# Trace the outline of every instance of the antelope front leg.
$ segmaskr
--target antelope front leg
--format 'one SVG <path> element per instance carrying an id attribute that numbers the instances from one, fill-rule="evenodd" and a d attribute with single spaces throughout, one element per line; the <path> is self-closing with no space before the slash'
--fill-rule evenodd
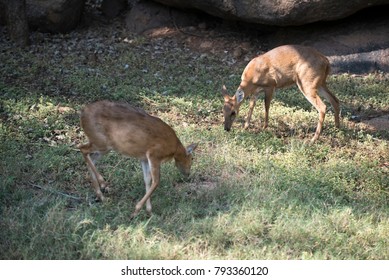
<path id="1" fill-rule="evenodd" d="M 311 89 L 310 91 L 306 92 L 305 96 L 310 103 L 315 107 L 318 112 L 319 116 L 319 120 L 317 126 L 315 134 L 311 140 L 311 143 L 314 143 L 319 137 L 321 133 L 326 112 L 326 106 L 325 104 L 318 95 L 318 93 L 317 89 Z"/>
<path id="2" fill-rule="evenodd" d="M 274 88 L 266 88 L 265 91 L 265 120 L 263 128 L 265 128 L 264 129 L 268 127 L 269 115 L 270 104 L 274 94 Z"/>
<path id="3" fill-rule="evenodd" d="M 151 182 L 151 187 L 147 191 L 145 195 L 137 204 L 134 211 L 131 216 L 131 219 L 138 215 L 143 206 L 150 198 L 152 194 L 158 186 L 159 185 L 160 177 L 160 163 L 156 162 L 153 163 L 151 160 L 148 161 L 150 170 L 151 178 L 152 184 Z"/>
<path id="4" fill-rule="evenodd" d="M 96 178 L 100 186 L 100 189 L 103 191 L 108 191 L 107 183 L 106 182 L 102 176 L 97 170 L 97 169 L 95 166 L 96 162 L 101 158 L 102 154 L 99 152 L 93 152 L 95 153 L 91 153 L 90 156 L 92 162 L 95 170 L 96 172 Z"/>
<path id="5" fill-rule="evenodd" d="M 90 156 L 90 154 L 83 154 L 85 160 L 87 164 L 88 169 L 91 176 L 92 182 L 95 192 L 97 196 L 100 201 L 104 201 L 105 199 L 104 195 L 102 194 L 101 189 L 104 189 L 106 186 L 105 182 L 103 178 L 98 172 L 95 166 L 93 161 Z"/>
<path id="6" fill-rule="evenodd" d="M 248 129 L 250 124 L 251 119 L 254 107 L 256 103 L 257 97 L 257 95 L 253 95 L 250 99 L 249 104 L 249 111 L 244 125 L 244 129 Z"/>
<path id="7" fill-rule="evenodd" d="M 89 143 L 79 146 L 79 148 L 83 156 L 86 163 L 92 180 L 92 184 L 94 189 L 97 196 L 100 201 L 104 201 L 105 197 L 103 195 L 101 191 L 101 188 L 105 189 L 106 185 L 106 184 L 103 178 L 99 173 L 96 168 L 94 162 L 101 156 L 100 152 L 94 152 L 90 143 Z M 92 158 L 91 156 L 92 153 Z"/>
<path id="8" fill-rule="evenodd" d="M 141 162 L 143 173 L 146 191 L 146 193 L 149 192 L 151 185 L 151 181 L 152 179 L 150 169 L 150 165 L 148 161 L 149 160 L 142 160 Z M 149 197 L 146 202 L 146 209 L 149 215 L 153 214 L 152 213 L 152 209 L 151 200 Z"/>

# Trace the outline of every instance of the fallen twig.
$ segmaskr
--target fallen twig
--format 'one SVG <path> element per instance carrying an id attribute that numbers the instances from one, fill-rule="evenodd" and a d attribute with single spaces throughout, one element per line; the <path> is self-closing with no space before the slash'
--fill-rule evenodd
<path id="1" fill-rule="evenodd" d="M 74 196 L 58 191 L 55 190 L 50 188 L 41 186 L 36 184 L 30 183 L 29 183 L 31 186 L 39 189 L 47 191 L 54 194 L 65 196 L 65 197 L 77 200 L 81 200 L 81 198 Z"/>

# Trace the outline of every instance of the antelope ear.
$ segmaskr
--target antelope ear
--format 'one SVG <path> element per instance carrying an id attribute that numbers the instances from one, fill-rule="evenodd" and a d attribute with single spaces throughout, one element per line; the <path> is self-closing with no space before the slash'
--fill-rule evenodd
<path id="1" fill-rule="evenodd" d="M 245 95 L 243 90 L 242 89 L 238 89 L 235 94 L 237 102 L 237 103 L 241 103 L 243 100 Z"/>
<path id="2" fill-rule="evenodd" d="M 224 98 L 224 99 L 226 102 L 230 99 L 229 98 L 226 86 L 224 84 L 222 87 L 222 94 Z"/>
<path id="3" fill-rule="evenodd" d="M 186 153 L 187 155 L 192 154 L 195 149 L 196 149 L 198 145 L 197 143 L 194 143 L 186 147 Z"/>

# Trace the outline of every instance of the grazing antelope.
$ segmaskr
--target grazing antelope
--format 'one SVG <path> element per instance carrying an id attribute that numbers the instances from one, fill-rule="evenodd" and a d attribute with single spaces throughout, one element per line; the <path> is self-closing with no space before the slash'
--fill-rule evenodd
<path id="1" fill-rule="evenodd" d="M 263 89 L 265 93 L 265 119 L 264 128 L 268 127 L 269 108 L 275 89 L 285 87 L 296 84 L 309 102 L 315 107 L 319 114 L 319 119 L 315 134 L 311 140 L 312 143 L 317 140 L 321 132 L 326 112 L 326 106 L 319 96 L 319 93 L 325 97 L 331 104 L 334 110 L 335 124 L 338 129 L 339 123 L 340 108 L 339 101 L 333 93 L 326 87 L 326 79 L 330 70 L 330 65 L 328 59 L 318 51 L 310 47 L 298 45 L 285 45 L 276 48 L 251 60 L 245 68 L 241 77 L 241 82 L 234 96 L 230 97 L 225 86 L 223 86 L 222 93 L 224 97 L 224 105 L 223 109 L 224 119 L 224 130 L 229 131 L 239 111 L 239 107 L 245 98 L 250 98 L 249 112 L 244 127 L 246 130 L 248 128 L 259 90 Z"/>
<path id="2" fill-rule="evenodd" d="M 85 160 L 92 179 L 92 183 L 96 194 L 99 200 L 104 201 L 104 197 L 102 192 L 106 187 L 106 183 L 95 167 L 95 162 L 101 156 L 112 150 L 129 157 L 134 157 L 140 159 L 146 188 L 146 193 L 142 199 L 136 204 L 135 210 L 131 217 L 135 217 L 146 202 L 146 210 L 150 215 L 152 208 L 150 198 L 160 181 L 160 169 L 161 163 L 174 158 L 176 166 L 185 176 L 189 175 L 193 157 L 192 154 L 198 144 L 192 144 L 185 148 L 181 143 L 173 129 L 159 118 L 151 116 L 141 109 L 133 107 L 128 104 L 105 101 L 99 101 L 85 106 L 81 112 L 81 125 L 89 141 L 88 143 L 78 146 Z"/>

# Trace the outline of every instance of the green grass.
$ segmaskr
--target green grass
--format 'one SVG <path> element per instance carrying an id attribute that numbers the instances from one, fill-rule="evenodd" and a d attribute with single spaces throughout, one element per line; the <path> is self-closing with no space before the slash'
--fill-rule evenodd
<path id="1" fill-rule="evenodd" d="M 263 104 L 258 104 L 254 112 L 252 127 L 245 132 L 238 121 L 230 133 L 223 132 L 221 87 L 224 82 L 232 92 L 238 84 L 243 65 L 229 66 L 216 56 L 203 56 L 179 46 L 172 48 L 162 45 L 162 52 L 154 52 L 161 41 L 142 38 L 132 44 L 116 43 L 116 54 L 101 53 L 97 65 L 80 62 L 80 54 L 87 56 L 87 51 L 71 52 L 59 57 L 47 52 L 3 48 L 0 54 L 0 137 L 1 141 L 0 154 L 0 259 L 389 259 L 389 158 L 388 131 L 370 132 L 350 122 L 349 117 L 356 112 L 372 113 L 389 109 L 389 78 L 387 73 L 357 77 L 346 75 L 334 75 L 329 80 L 329 86 L 342 102 L 342 129 L 335 129 L 331 110 L 327 115 L 322 136 L 316 144 L 307 146 L 317 122 L 317 114 L 295 87 L 278 91 L 271 107 L 269 129 L 262 131 L 257 120 L 263 117 Z M 96 203 L 94 194 L 86 175 L 86 167 L 76 146 L 86 140 L 79 126 L 78 111 L 85 103 L 101 99 L 127 101 L 159 116 L 173 127 L 184 144 L 199 142 L 191 177 L 188 181 L 182 180 L 173 163 L 163 164 L 161 184 L 152 197 L 153 215 L 148 218 L 144 209 L 134 221 L 129 219 L 137 201 L 145 194 L 140 162 L 111 153 L 100 161 L 98 167 L 112 187 L 107 203 Z M 242 107 L 240 121 L 247 112 L 246 103 Z"/>

